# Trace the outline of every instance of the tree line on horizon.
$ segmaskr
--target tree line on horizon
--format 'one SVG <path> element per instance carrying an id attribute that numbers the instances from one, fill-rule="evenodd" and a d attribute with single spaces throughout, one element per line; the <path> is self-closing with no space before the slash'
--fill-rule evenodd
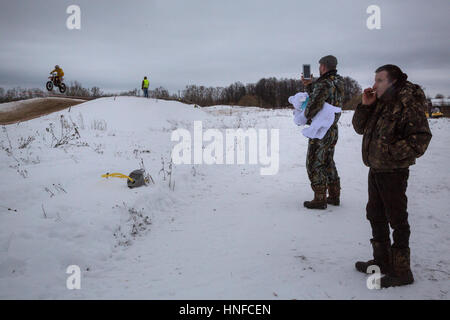
<path id="1" fill-rule="evenodd" d="M 293 107 L 288 103 L 288 98 L 305 89 L 301 81 L 297 79 L 278 79 L 274 77 L 260 79 L 257 83 L 250 83 L 245 85 L 240 82 L 236 82 L 226 87 L 210 87 L 194 85 L 188 85 L 182 92 L 179 98 L 181 101 L 202 106 L 225 105 L 248 106 L 254 106 L 264 108 L 288 108 Z M 344 105 L 349 108 L 356 107 L 355 103 L 360 97 L 362 92 L 361 87 L 356 80 L 349 77 L 344 77 Z"/>
<path id="2" fill-rule="evenodd" d="M 226 87 L 210 87 L 195 85 L 188 85 L 178 94 L 171 94 L 166 88 L 160 87 L 149 90 L 149 96 L 156 99 L 173 100 L 191 104 L 196 104 L 203 107 L 217 105 L 249 106 L 253 106 L 265 108 L 287 108 L 291 107 L 287 99 L 296 93 L 304 90 L 301 80 L 295 79 L 278 79 L 274 77 L 260 79 L 257 83 L 250 83 L 245 85 L 240 82 L 236 82 Z M 141 96 L 141 90 L 135 89 L 118 93 L 103 93 L 99 87 L 84 88 L 81 83 L 73 80 L 67 88 L 65 95 L 69 96 L 88 97 L 133 96 Z M 0 103 L 5 102 L 48 96 L 48 92 L 38 88 L 29 89 L 15 88 L 6 90 L 0 87 Z M 360 101 L 362 92 L 361 87 L 358 82 L 347 75 L 344 79 L 344 109 L 354 109 Z M 437 94 L 436 98 L 445 97 L 441 94 Z"/>

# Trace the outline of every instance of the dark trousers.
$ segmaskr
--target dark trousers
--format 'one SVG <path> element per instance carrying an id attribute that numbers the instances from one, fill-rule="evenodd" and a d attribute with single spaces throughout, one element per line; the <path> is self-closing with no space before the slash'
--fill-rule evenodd
<path id="1" fill-rule="evenodd" d="M 390 172 L 378 172 L 371 168 L 369 172 L 368 183 L 368 195 L 369 197 L 366 209 L 367 214 L 366 217 L 371 222 L 373 240 L 379 242 L 390 242 L 390 232 L 389 225 L 393 230 L 393 242 L 392 246 L 398 248 L 409 248 L 410 227 L 408 222 L 407 201 L 406 191 L 409 174 L 409 169 L 397 169 Z"/>

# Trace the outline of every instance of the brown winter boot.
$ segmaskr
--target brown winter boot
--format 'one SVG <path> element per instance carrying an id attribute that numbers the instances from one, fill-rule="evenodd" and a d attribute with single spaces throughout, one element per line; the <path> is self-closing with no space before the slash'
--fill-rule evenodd
<path id="1" fill-rule="evenodd" d="M 309 209 L 326 209 L 327 207 L 326 194 L 326 185 L 315 185 L 317 186 L 312 186 L 312 188 L 314 192 L 314 199 L 311 201 L 305 201 L 303 206 Z"/>
<path id="2" fill-rule="evenodd" d="M 392 248 L 392 271 L 386 275 L 381 278 L 381 287 L 384 288 L 407 285 L 414 282 L 414 278 L 410 268 L 410 248 Z"/>
<path id="3" fill-rule="evenodd" d="M 382 274 L 388 274 L 391 269 L 391 246 L 390 242 L 377 242 L 372 239 L 370 239 L 373 249 L 373 253 L 374 259 L 366 262 L 359 261 L 355 263 L 355 268 L 359 271 L 363 273 L 367 273 L 367 268 L 372 265 L 375 265 L 379 267 Z"/>
<path id="4" fill-rule="evenodd" d="M 340 189 L 341 189 L 339 180 L 338 180 L 334 183 L 328 184 L 328 193 L 329 195 L 327 199 L 327 203 L 332 205 L 339 206 L 340 204 Z"/>

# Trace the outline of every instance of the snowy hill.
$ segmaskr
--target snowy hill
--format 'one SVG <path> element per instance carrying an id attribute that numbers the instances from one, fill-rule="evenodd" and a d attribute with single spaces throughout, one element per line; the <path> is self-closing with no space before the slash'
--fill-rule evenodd
<path id="1" fill-rule="evenodd" d="M 318 212 L 305 210 L 301 204 L 312 197 L 305 167 L 307 141 L 292 121 L 292 110 L 265 110 L 254 108 L 220 106 L 200 108 L 175 102 L 140 98 L 119 97 L 100 99 L 80 104 L 69 109 L 17 124 L 3 126 L 0 135 L 0 170 L 3 182 L 0 186 L 0 298 L 77 299 L 95 298 L 184 299 L 448 299 L 450 284 L 450 176 L 448 168 L 450 121 L 446 119 L 430 119 L 433 137 L 428 151 L 411 170 L 407 194 L 411 228 L 411 265 L 416 281 L 412 286 L 369 291 L 366 286 L 366 276 L 354 270 L 354 261 L 371 257 L 370 228 L 365 216 L 368 171 L 361 159 L 361 137 L 354 132 L 351 124 L 352 112 L 343 112 L 335 158 L 342 182 L 342 205 Z M 260 165 L 174 165 L 169 188 L 169 161 L 174 142 L 170 140 L 173 129 L 182 128 L 192 131 L 194 121 L 202 121 L 204 128 L 275 128 L 280 129 L 280 165 L 278 175 L 260 176 Z M 127 174 L 140 167 L 141 159 L 156 184 L 129 190 L 124 179 L 102 178 L 102 174 L 116 172 Z M 67 269 L 71 264 L 81 267 L 81 290 L 66 289 Z"/>

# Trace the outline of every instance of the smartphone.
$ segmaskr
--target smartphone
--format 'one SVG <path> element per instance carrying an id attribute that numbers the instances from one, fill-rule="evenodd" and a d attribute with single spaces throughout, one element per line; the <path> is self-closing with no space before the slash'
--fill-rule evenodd
<path id="1" fill-rule="evenodd" d="M 310 64 L 303 64 L 303 77 L 306 79 L 310 79 L 311 77 L 311 71 Z"/>

